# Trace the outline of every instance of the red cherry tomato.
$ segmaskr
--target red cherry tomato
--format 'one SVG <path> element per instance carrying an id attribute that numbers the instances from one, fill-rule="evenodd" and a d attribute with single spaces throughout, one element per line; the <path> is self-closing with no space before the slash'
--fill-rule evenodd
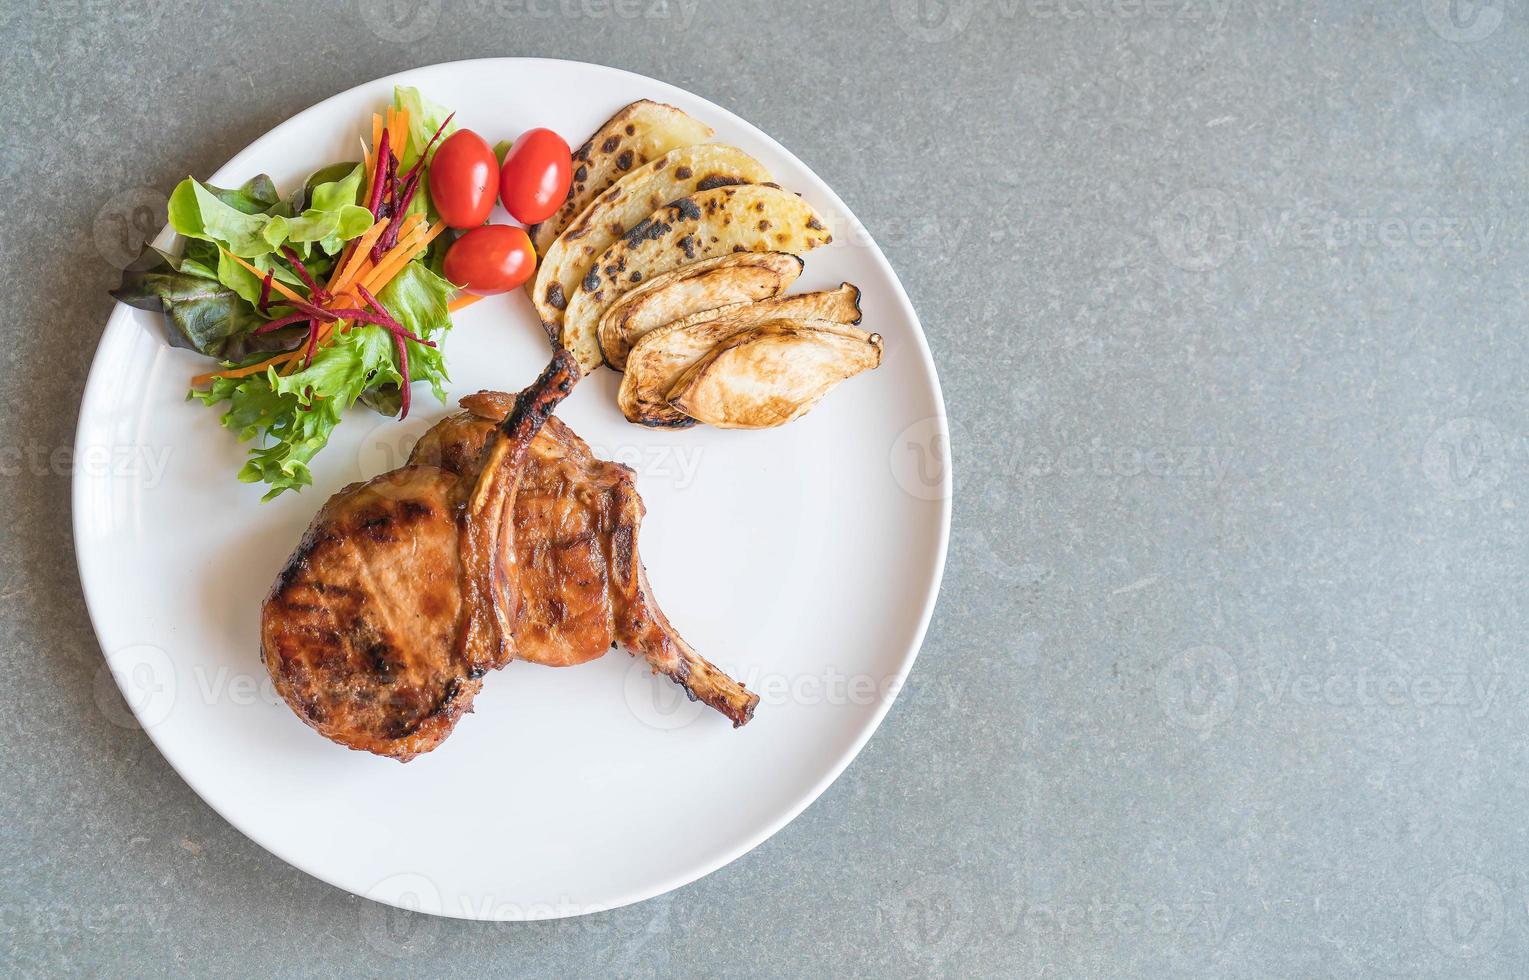
<path id="1" fill-rule="evenodd" d="M 429 187 L 433 203 L 449 227 L 457 230 L 482 226 L 489 216 L 495 201 L 497 161 L 492 149 L 484 139 L 470 130 L 460 130 L 441 142 L 429 167 Z"/>
<path id="2" fill-rule="evenodd" d="M 489 295 L 511 291 L 523 285 L 536 270 L 536 253 L 524 228 L 507 225 L 484 225 L 470 230 L 450 246 L 444 259 L 444 274 L 449 281 L 471 293 Z"/>
<path id="3" fill-rule="evenodd" d="M 568 144 L 556 133 L 544 127 L 523 132 L 507 153 L 500 176 L 499 194 L 506 210 L 517 220 L 527 224 L 534 224 L 551 217 L 566 200 L 571 182 L 571 156 Z"/>

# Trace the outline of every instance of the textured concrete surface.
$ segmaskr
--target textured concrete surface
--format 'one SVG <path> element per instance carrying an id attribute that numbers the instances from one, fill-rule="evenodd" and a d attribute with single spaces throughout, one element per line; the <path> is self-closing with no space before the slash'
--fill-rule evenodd
<path id="1" fill-rule="evenodd" d="M 233 8 L 158 0 L 4 4 L 0 194 L 4 530 L 0 532 L 0 868 L 0 973 L 757 976 L 1517 976 L 1529 952 L 1529 673 L 1524 510 L 1529 493 L 1529 230 L 1526 5 L 1444 0 L 1327 3 L 1266 0 L 873 0 L 818 5 L 710 0 L 434 0 L 410 9 L 372 0 Z M 282 865 L 208 811 L 124 718 L 86 619 L 71 556 L 67 491 L 75 407 L 102 322 L 122 231 L 188 170 L 204 174 L 285 117 L 351 84 L 418 64 L 511 53 L 591 60 L 654 75 L 721 102 L 783 141 L 839 191 L 883 244 L 921 313 L 946 386 L 959 470 L 955 534 L 943 597 L 909 690 L 846 775 L 793 825 L 746 858 L 678 893 L 614 913 L 554 924 L 496 926 L 392 916 Z"/>

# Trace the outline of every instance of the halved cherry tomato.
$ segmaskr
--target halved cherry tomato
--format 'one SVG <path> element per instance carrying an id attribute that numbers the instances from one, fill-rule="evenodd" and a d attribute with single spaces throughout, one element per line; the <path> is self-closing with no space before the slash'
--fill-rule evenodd
<path id="1" fill-rule="evenodd" d="M 499 194 L 506 210 L 517 220 L 527 224 L 534 224 L 551 217 L 566 200 L 571 182 L 571 156 L 568 144 L 556 133 L 546 128 L 536 128 L 522 134 L 507 153 L 500 176 Z"/>
<path id="2" fill-rule="evenodd" d="M 470 230 L 450 246 L 444 259 L 444 274 L 450 282 L 474 294 L 489 295 L 511 291 L 523 285 L 536 270 L 536 253 L 524 228 L 507 225 L 484 225 Z"/>
<path id="3" fill-rule="evenodd" d="M 437 150 L 429 168 L 429 187 L 433 203 L 449 227 L 456 229 L 475 228 L 487 221 L 495 202 L 497 161 L 492 149 L 482 137 L 472 131 L 463 129 L 446 138 Z"/>

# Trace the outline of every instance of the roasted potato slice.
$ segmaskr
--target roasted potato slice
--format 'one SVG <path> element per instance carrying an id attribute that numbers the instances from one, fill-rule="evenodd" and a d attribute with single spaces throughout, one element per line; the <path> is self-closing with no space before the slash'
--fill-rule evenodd
<path id="1" fill-rule="evenodd" d="M 833 388 L 851 376 L 879 366 L 882 353 L 882 337 L 836 324 L 827 330 L 814 325 L 824 321 L 775 319 L 733 335 L 685 372 L 669 392 L 670 404 L 695 420 L 722 428 L 760 429 L 783 425 L 804 415 Z"/>
<path id="2" fill-rule="evenodd" d="M 566 304 L 594 261 L 633 226 L 665 205 L 691 194 L 724 186 L 768 182 L 771 177 L 762 165 L 736 147 L 711 144 L 678 148 L 624 175 L 596 198 L 545 250 L 530 294 L 550 337 L 557 338 Z"/>
<path id="3" fill-rule="evenodd" d="M 729 254 L 688 264 L 649 280 L 624 295 L 603 315 L 597 331 L 600 347 L 607 365 L 623 371 L 630 346 L 645 333 L 691 315 L 739 303 L 747 303 L 774 297 L 794 284 L 804 266 L 801 257 L 782 252 L 745 252 Z"/>
<path id="4" fill-rule="evenodd" d="M 604 124 L 572 155 L 573 175 L 567 200 L 551 218 L 532 226 L 528 230 L 538 255 L 544 255 L 553 242 L 597 196 L 624 174 L 676 148 L 706 141 L 715 134 L 711 128 L 676 108 L 647 100 L 641 100 L 627 105 Z"/>
<path id="5" fill-rule="evenodd" d="M 846 283 L 834 290 L 777 297 L 759 302 L 738 304 L 696 314 L 644 334 L 628 353 L 625 372 L 618 394 L 618 403 L 628 421 L 654 427 L 688 427 L 696 421 L 668 404 L 668 393 L 682 374 L 730 336 L 777 318 L 812 320 L 818 329 L 853 329 L 846 325 L 860 322 L 859 288 Z"/>
<path id="6" fill-rule="evenodd" d="M 639 222 L 595 261 L 569 301 L 560 336 L 561 345 L 572 352 L 587 373 L 602 362 L 597 334 L 600 317 L 623 295 L 642 282 L 699 259 L 736 252 L 774 250 L 801 253 L 831 241 L 831 235 L 813 209 L 798 196 L 774 186 L 761 184 L 722 187 L 678 199 Z"/>

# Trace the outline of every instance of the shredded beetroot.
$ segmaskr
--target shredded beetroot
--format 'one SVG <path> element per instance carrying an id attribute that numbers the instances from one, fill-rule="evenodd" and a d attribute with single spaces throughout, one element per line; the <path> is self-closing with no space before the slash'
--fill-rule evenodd
<path id="1" fill-rule="evenodd" d="M 268 310 L 271 296 L 274 272 L 267 272 L 262 281 L 262 286 L 257 307 L 260 313 L 264 313 Z"/>
<path id="2" fill-rule="evenodd" d="M 365 323 L 380 326 L 392 333 L 425 346 L 436 347 L 436 343 L 419 337 L 401 326 L 398 322 L 388 316 L 357 309 L 336 309 L 332 311 L 342 319 Z"/>
<path id="3" fill-rule="evenodd" d="M 455 116 L 452 112 L 439 126 L 413 166 L 400 179 L 395 171 L 390 171 L 390 188 L 392 195 L 391 213 L 397 219 L 402 218 L 417 192 L 430 151 Z M 379 262 L 382 255 L 396 246 L 399 237 L 401 221 L 396 219 L 390 224 L 372 250 L 373 262 Z"/>
<path id="4" fill-rule="evenodd" d="M 262 325 L 254 331 L 252 335 L 263 335 L 291 325 L 310 320 L 312 318 L 310 314 L 305 312 L 298 312 Z"/>
<path id="5" fill-rule="evenodd" d="M 407 418 L 411 403 L 411 381 L 409 375 L 408 359 L 405 341 L 400 335 L 394 332 L 393 337 L 398 358 L 401 377 L 400 386 L 400 420 Z"/>
<path id="6" fill-rule="evenodd" d="M 374 221 L 382 219 L 381 209 L 382 197 L 384 187 L 384 177 L 388 169 L 388 161 L 391 154 L 389 133 L 385 128 L 381 135 L 378 148 L 378 158 L 375 165 L 369 209 L 374 217 Z"/>
<path id="7" fill-rule="evenodd" d="M 415 163 L 405 175 L 405 179 L 416 179 L 424 166 L 434 145 L 454 117 L 454 111 L 445 119 L 435 132 Z"/>
<path id="8" fill-rule="evenodd" d="M 326 321 L 335 321 L 341 318 L 331 311 L 300 300 L 287 300 L 296 309 L 303 311 L 310 317 Z"/>
<path id="9" fill-rule="evenodd" d="M 390 210 L 396 214 L 398 210 L 396 205 L 399 186 L 398 169 L 400 160 L 396 153 L 389 151 L 386 181 L 387 191 L 392 202 Z"/>
<path id="10" fill-rule="evenodd" d="M 410 340 L 433 347 L 437 346 L 432 342 L 424 340 L 412 334 L 394 319 L 366 287 L 357 285 L 357 289 L 365 303 L 375 309 L 380 316 L 373 318 L 367 315 L 366 322 L 374 322 L 388 330 L 394 341 L 399 364 L 401 406 L 400 419 L 406 418 L 411 404 L 410 380 L 406 340 Z M 362 311 L 345 311 L 349 313 Z M 362 317 L 347 317 L 358 319 Z"/>
<path id="11" fill-rule="evenodd" d="M 400 216 L 405 214 L 417 190 L 419 183 L 419 178 L 417 173 L 407 179 L 399 196 L 395 198 L 395 211 Z M 394 221 L 384 232 L 374 250 L 379 253 L 384 253 L 396 246 L 399 235 L 400 221 Z"/>
<path id="12" fill-rule="evenodd" d="M 283 254 L 292 264 L 297 274 L 309 288 L 311 299 L 316 303 L 321 303 L 329 300 L 329 293 L 315 281 L 294 249 L 284 244 L 281 248 Z"/>
<path id="13" fill-rule="evenodd" d="M 305 352 L 304 367 L 310 367 L 316 353 L 319 331 L 318 322 L 315 320 L 310 320 Z"/>

